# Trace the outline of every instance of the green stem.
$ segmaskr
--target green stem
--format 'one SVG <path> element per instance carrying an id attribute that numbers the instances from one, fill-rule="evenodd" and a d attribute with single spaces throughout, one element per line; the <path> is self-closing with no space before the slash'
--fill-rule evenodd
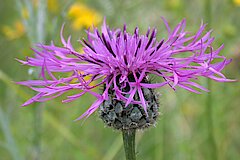
<path id="1" fill-rule="evenodd" d="M 34 121 L 33 119 L 34 133 L 33 141 L 34 149 L 34 154 L 33 159 L 36 160 L 40 160 L 41 158 L 41 143 L 42 127 L 42 106 L 38 105 L 37 105 L 33 107 L 34 111 Z"/>
<path id="2" fill-rule="evenodd" d="M 209 29 L 211 25 L 211 17 L 212 19 L 211 14 L 212 11 L 211 6 L 211 2 L 212 4 L 211 0 L 205 0 L 205 17 L 208 24 L 207 28 L 208 26 L 208 30 Z"/>
<path id="3" fill-rule="evenodd" d="M 167 137 L 167 127 L 166 123 L 167 119 L 166 121 L 167 116 L 166 116 L 161 120 L 162 128 L 162 159 L 164 160 L 168 159 L 167 155 L 168 155 L 167 153 L 169 145 L 168 147 L 168 138 L 170 137 Z"/>
<path id="4" fill-rule="evenodd" d="M 207 99 L 206 112 L 206 116 L 208 131 L 208 139 L 209 147 L 210 159 L 212 159 L 217 160 L 218 158 L 217 152 L 217 148 L 214 136 L 213 118 L 213 114 L 212 109 L 213 108 L 212 103 L 212 95 L 213 94 L 209 93 Z M 208 79 L 208 87 L 211 91 L 212 86 L 211 81 L 212 80 Z"/>
<path id="5" fill-rule="evenodd" d="M 136 130 L 134 129 L 130 129 L 128 130 L 122 130 L 123 139 L 124 147 L 125 152 L 126 160 L 136 160 L 135 145 L 135 136 Z"/>
<path id="6" fill-rule="evenodd" d="M 210 159 L 218 160 L 217 148 L 214 136 L 213 120 L 212 105 L 212 94 L 210 91 L 207 96 L 206 105 L 206 116 L 208 131 L 208 136 Z M 211 14 L 212 10 L 212 1 L 210 0 L 205 0 L 205 14 L 206 20 L 208 24 L 208 30 L 210 27 L 212 22 L 212 18 Z M 211 90 L 212 86 L 212 83 L 210 79 L 207 80 L 208 89 Z"/>

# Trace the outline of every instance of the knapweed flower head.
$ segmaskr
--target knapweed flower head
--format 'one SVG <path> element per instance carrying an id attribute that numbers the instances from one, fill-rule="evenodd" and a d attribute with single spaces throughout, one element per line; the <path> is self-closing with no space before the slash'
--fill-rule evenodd
<path id="1" fill-rule="evenodd" d="M 41 68 L 41 80 L 33 80 L 18 82 L 18 84 L 25 85 L 38 93 L 22 105 L 25 106 L 35 102 L 40 102 L 50 100 L 72 90 L 76 90 L 80 92 L 73 95 L 68 95 L 64 102 L 70 102 L 79 98 L 87 92 L 97 98 L 85 113 L 81 115 L 78 119 L 88 117 L 100 107 L 100 117 L 110 126 L 117 128 L 134 128 L 134 126 L 139 126 L 143 128 L 153 124 L 157 116 L 158 105 L 156 96 L 153 89 L 162 87 L 166 85 L 175 90 L 178 87 L 182 88 L 191 92 L 198 93 L 209 91 L 197 83 L 198 77 L 204 77 L 212 79 L 219 82 L 231 81 L 224 76 L 221 72 L 226 65 L 231 62 L 218 53 L 223 49 L 223 45 L 216 49 L 211 46 L 215 39 L 210 36 L 212 31 L 204 32 L 206 24 L 201 24 L 200 28 L 195 34 L 185 31 L 186 20 L 182 20 L 174 29 L 170 29 L 168 22 L 163 18 L 168 34 L 166 39 L 156 40 L 157 33 L 156 29 L 148 29 L 145 35 L 139 34 L 139 29 L 136 27 L 133 33 L 127 32 L 127 28 L 125 24 L 122 29 L 110 29 L 104 21 L 100 32 L 96 27 L 92 32 L 87 30 L 87 40 L 83 39 L 81 42 L 83 46 L 83 53 L 79 53 L 71 46 L 71 35 L 66 41 L 61 33 L 62 48 L 51 43 L 50 45 L 37 44 L 37 49 L 32 49 L 36 53 L 34 57 L 27 57 L 26 61 L 18 60 L 26 65 L 35 66 Z M 152 83 L 148 80 L 150 75 L 154 75 L 162 78 L 161 82 Z M 102 93 L 98 93 L 94 89 L 101 86 L 103 88 Z"/>

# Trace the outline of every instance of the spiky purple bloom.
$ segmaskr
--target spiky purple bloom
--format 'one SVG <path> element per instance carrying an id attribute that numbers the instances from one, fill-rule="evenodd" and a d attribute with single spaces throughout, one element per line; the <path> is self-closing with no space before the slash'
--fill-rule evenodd
<path id="1" fill-rule="evenodd" d="M 186 23 L 184 18 L 172 31 L 164 18 L 163 20 L 168 32 L 168 37 L 159 41 L 156 40 L 157 33 L 156 29 L 148 30 L 145 35 L 140 35 L 137 27 L 132 34 L 127 32 L 125 24 L 123 30 L 119 29 L 109 29 L 105 22 L 101 29 L 101 34 L 96 27 L 93 32 L 87 31 L 88 40 L 82 40 L 83 49 L 83 53 L 77 52 L 72 46 L 70 41 L 71 35 L 66 42 L 61 31 L 61 40 L 64 47 L 58 47 L 53 44 L 49 45 L 37 44 L 38 49 L 32 49 L 36 53 L 34 57 L 27 57 L 27 61 L 19 61 L 26 65 L 40 67 L 42 80 L 31 80 L 17 83 L 27 86 L 38 93 L 33 97 L 21 106 L 25 106 L 35 102 L 40 102 L 49 100 L 57 97 L 71 90 L 78 90 L 80 93 L 68 96 L 63 102 L 69 102 L 77 99 L 86 93 L 89 93 L 97 98 L 90 108 L 82 115 L 78 119 L 89 116 L 98 109 L 103 102 L 109 99 L 109 93 L 113 91 L 115 96 L 114 99 L 124 102 L 126 107 L 130 104 L 138 104 L 142 106 L 145 112 L 147 112 L 147 103 L 143 93 L 144 88 L 154 89 L 167 85 L 175 90 L 177 86 L 192 92 L 200 93 L 200 90 L 209 91 L 195 81 L 200 77 L 206 77 L 219 82 L 231 81 L 224 76 L 221 72 L 224 67 L 231 62 L 224 57 L 218 54 L 223 49 L 223 45 L 214 50 L 212 46 L 214 39 L 210 36 L 211 31 L 204 33 L 206 24 L 202 24 L 199 29 L 195 34 L 191 34 L 185 30 Z M 146 83 L 146 79 L 152 74 L 163 78 L 163 81 L 158 83 Z M 105 86 L 102 94 L 96 93 L 93 89 L 102 85 Z M 133 98 L 137 93 L 139 100 Z M 128 86 L 128 92 L 122 89 Z M 189 55 L 182 54 L 187 52 Z M 94 86 L 91 82 L 95 82 Z M 64 72 L 65 77 L 62 76 Z"/>

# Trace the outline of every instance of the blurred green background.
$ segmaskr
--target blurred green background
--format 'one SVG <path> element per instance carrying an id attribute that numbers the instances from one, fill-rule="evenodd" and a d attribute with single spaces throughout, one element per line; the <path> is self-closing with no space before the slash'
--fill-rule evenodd
<path id="1" fill-rule="evenodd" d="M 172 29 L 182 18 L 187 18 L 187 29 L 196 32 L 202 20 L 209 24 L 208 28 L 214 29 L 212 36 L 216 37 L 215 48 L 224 43 L 226 48 L 220 53 L 229 58 L 233 58 L 233 62 L 223 71 L 230 78 L 239 79 L 240 65 L 240 0 L 133 0 L 114 1 L 110 0 L 81 0 L 77 1 L 57 0 L 0 0 L 0 160 L 76 160 L 124 160 L 124 154 L 121 133 L 104 126 L 96 113 L 85 121 L 72 122 L 73 120 L 83 113 L 94 100 L 87 96 L 68 104 L 61 104 L 62 97 L 41 104 L 37 103 L 21 109 L 20 105 L 35 94 L 30 89 L 14 84 L 15 81 L 37 78 L 37 70 L 19 64 L 14 58 L 23 59 L 34 54 L 30 49 L 36 41 L 48 44 L 53 40 L 60 45 L 60 39 L 59 34 L 61 26 L 65 21 L 65 36 L 72 34 L 72 44 L 80 51 L 82 47 L 76 42 L 80 38 L 86 36 L 85 31 L 92 23 L 96 26 L 100 26 L 105 16 L 108 24 L 113 28 L 122 27 L 123 23 L 128 24 L 128 31 L 132 31 L 138 25 L 141 33 L 145 32 L 149 26 L 158 28 L 158 38 L 164 37 L 166 32 L 160 17 L 164 16 L 169 22 Z M 162 114 L 156 127 L 137 133 L 137 159 L 143 160 L 240 160 L 240 86 L 238 82 L 232 83 L 217 83 L 212 81 L 210 88 L 212 92 L 199 95 L 180 89 L 175 92 L 166 87 L 159 89 L 161 96 L 160 101 Z M 201 79 L 201 84 L 206 87 L 208 86 L 206 79 Z"/>

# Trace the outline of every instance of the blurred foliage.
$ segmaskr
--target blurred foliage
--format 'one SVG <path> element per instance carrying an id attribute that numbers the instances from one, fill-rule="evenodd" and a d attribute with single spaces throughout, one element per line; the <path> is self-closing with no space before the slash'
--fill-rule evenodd
<path id="1" fill-rule="evenodd" d="M 0 11 L 0 103 L 0 160 L 7 160 L 36 159 L 33 146 L 35 137 L 34 125 L 36 118 L 34 112 L 35 105 L 22 108 L 18 107 L 35 93 L 24 87 L 15 85 L 14 82 L 33 78 L 37 71 L 19 64 L 14 58 L 22 59 L 33 54 L 30 48 L 37 42 L 50 43 L 51 40 L 60 45 L 60 39 L 59 34 L 61 26 L 65 21 L 65 35 L 71 34 L 73 45 L 78 49 L 82 47 L 76 41 L 80 38 L 85 36 L 85 30 L 93 24 L 100 27 L 102 19 L 106 17 L 108 23 L 112 28 L 122 27 L 125 22 L 130 32 L 138 25 L 141 33 L 145 32 L 149 26 L 158 28 L 158 38 L 164 37 L 166 32 L 160 17 L 163 16 L 170 21 L 170 26 L 174 26 L 183 18 L 187 18 L 187 30 L 196 31 L 202 21 L 208 23 L 205 16 L 204 1 L 191 0 L 137 0 L 133 1 L 125 0 L 120 1 L 102 0 L 81 0 L 77 1 L 57 0 L 15 0 L 1 0 Z M 212 160 L 209 151 L 208 129 L 205 103 L 208 94 L 196 95 L 180 89 L 175 92 L 166 87 L 158 90 L 162 94 L 160 101 L 162 114 L 156 127 L 137 134 L 137 159 L 152 160 L 165 159 L 163 160 L 192 160 Z M 72 122 L 73 120 L 86 110 L 93 100 L 87 95 L 77 101 L 67 104 L 61 104 L 61 98 L 44 103 L 41 107 L 42 121 L 39 138 L 41 142 L 41 159 L 48 160 L 56 159 L 107 160 L 124 160 L 124 153 L 122 148 L 121 133 L 105 127 L 96 113 L 85 121 Z M 238 82 L 221 84 L 212 82 L 212 110 L 214 138 L 216 142 L 218 160 L 233 160 L 240 159 L 240 110 L 239 105 L 240 87 Z M 215 48 L 225 43 L 225 48 L 221 53 L 229 58 L 233 58 L 233 62 L 224 70 L 227 77 L 239 79 L 240 65 L 240 23 L 239 19 L 240 13 L 240 0 L 212 0 L 211 26 L 214 30 L 213 35 L 216 39 Z M 206 81 L 201 78 L 201 83 L 206 86 Z"/>

